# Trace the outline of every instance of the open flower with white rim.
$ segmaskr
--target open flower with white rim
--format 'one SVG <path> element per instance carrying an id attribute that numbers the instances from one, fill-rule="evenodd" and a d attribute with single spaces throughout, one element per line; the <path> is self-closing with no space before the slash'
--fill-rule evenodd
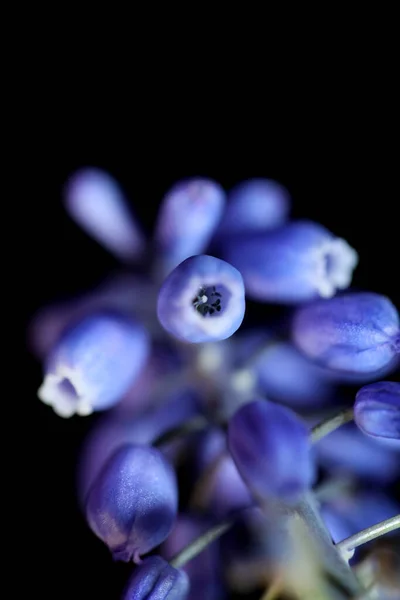
<path id="1" fill-rule="evenodd" d="M 114 313 L 100 312 L 84 318 L 63 333 L 47 356 L 44 381 L 38 391 L 38 397 L 46 404 L 51 406 L 58 415 L 66 418 L 76 414 L 83 416 L 91 413 L 95 410 L 103 410 L 110 407 L 120 400 L 130 387 L 144 366 L 149 352 L 149 337 L 145 329 L 135 321 Z"/>
<path id="2" fill-rule="evenodd" d="M 320 298 L 328 298 L 333 296 L 337 290 L 346 289 L 351 283 L 353 271 L 358 262 L 358 254 L 345 240 L 335 236 L 321 225 L 310 221 L 297 221 L 272 230 L 259 233 L 252 232 L 245 235 L 227 238 L 223 246 L 223 257 L 241 271 L 245 283 L 248 296 L 257 300 L 282 303 L 298 303 Z"/>
<path id="3" fill-rule="evenodd" d="M 163 282 L 158 296 L 157 313 L 160 322 L 165 329 L 180 340 L 193 343 L 216 341 L 228 338 L 240 327 L 245 314 L 245 291 L 242 277 L 238 270 L 228 263 L 212 256 L 206 255 L 198 255 L 188 258 L 177 266 Z"/>

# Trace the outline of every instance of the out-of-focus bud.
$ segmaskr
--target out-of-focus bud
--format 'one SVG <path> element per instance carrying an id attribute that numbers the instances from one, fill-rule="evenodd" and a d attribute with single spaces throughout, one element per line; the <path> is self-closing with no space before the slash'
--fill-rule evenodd
<path id="1" fill-rule="evenodd" d="M 359 428 L 365 433 L 372 436 L 400 440 L 400 383 L 383 381 L 364 386 L 357 392 L 354 408 L 354 419 Z"/>
<path id="2" fill-rule="evenodd" d="M 136 567 L 134 573 L 129 582 L 123 596 L 123 600 L 187 600 L 189 591 L 189 581 L 187 576 L 183 570 L 174 568 L 170 565 L 162 558 L 158 556 L 152 556 L 145 559 L 140 565 Z"/>
<path id="3" fill-rule="evenodd" d="M 119 258 L 125 261 L 135 260 L 141 256 L 145 247 L 145 239 L 135 219 L 129 210 L 127 202 L 121 189 L 116 181 L 107 173 L 101 170 L 93 168 L 85 168 L 73 174 L 68 181 L 65 190 L 65 206 L 70 216 L 90 235 Z"/>
<path id="4" fill-rule="evenodd" d="M 232 234 L 236 235 L 246 232 L 253 232 L 271 229 L 283 224 L 287 219 L 290 207 L 290 199 L 289 194 L 283 186 L 272 180 L 258 178 L 241 182 L 229 192 L 227 204 L 222 220 L 217 231 L 217 235 Z"/>
<path id="5" fill-rule="evenodd" d="M 109 459 L 100 472 L 90 489 L 86 505 L 86 516 L 91 529 L 111 550 L 116 560 L 140 562 L 140 556 L 148 552 L 164 541 L 171 531 L 176 517 L 178 497 L 177 483 L 175 473 L 167 460 L 158 449 L 145 446 L 127 445 L 116 451 Z"/>
<path id="6" fill-rule="evenodd" d="M 398 312 L 388 298 L 374 293 L 349 293 L 327 300 L 316 301 L 298 309 L 294 317 L 292 329 L 293 339 L 301 351 L 324 366 L 342 371 L 366 373 L 375 371 L 390 363 L 400 351 L 400 333 Z"/>
<path id="7" fill-rule="evenodd" d="M 358 254 L 345 240 L 338 238 L 319 224 L 307 221 L 297 221 L 265 233 L 251 233 L 243 236 L 226 238 L 222 254 L 223 258 L 236 267 L 242 274 L 246 288 L 246 295 L 260 301 L 284 303 L 298 303 L 320 298 L 329 298 L 335 294 L 337 290 L 345 289 L 350 285 L 353 271 L 358 261 Z"/>
<path id="8" fill-rule="evenodd" d="M 255 400 L 241 407 L 228 422 L 228 446 L 239 472 L 250 489 L 258 499 L 275 498 L 295 503 L 312 484 L 315 477 L 315 468 L 312 460 L 308 429 L 292 410 L 265 400 Z"/>
<path id="9" fill-rule="evenodd" d="M 64 332 L 47 357 L 44 381 L 38 391 L 39 398 L 46 404 L 52 406 L 55 412 L 62 417 L 70 417 L 74 414 L 87 415 L 93 411 L 107 409 L 120 400 L 127 391 L 145 364 L 149 350 L 149 338 L 147 332 L 138 322 L 113 313 L 102 312 L 87 317 Z"/>
<path id="10" fill-rule="evenodd" d="M 159 211 L 155 232 L 154 243 L 159 255 L 158 258 L 162 272 L 166 275 L 179 264 L 187 258 L 205 251 L 220 220 L 225 206 L 225 194 L 222 188 L 215 182 L 205 179 L 191 179 L 176 184 L 165 196 Z"/>
<path id="11" fill-rule="evenodd" d="M 239 271 L 224 261 L 209 255 L 201 255 L 188 258 L 172 271 L 161 286 L 158 299 L 157 312 L 160 323 L 170 333 L 179 339 L 187 342 L 196 343 L 222 340 L 231 336 L 240 326 L 244 317 L 245 309 L 245 293 L 243 281 Z"/>

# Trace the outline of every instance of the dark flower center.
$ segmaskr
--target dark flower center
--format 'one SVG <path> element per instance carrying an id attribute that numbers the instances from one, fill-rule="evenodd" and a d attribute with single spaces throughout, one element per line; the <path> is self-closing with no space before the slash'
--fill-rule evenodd
<path id="1" fill-rule="evenodd" d="M 197 296 L 193 299 L 192 303 L 195 309 L 204 317 L 207 315 L 212 315 L 221 311 L 222 307 L 221 302 L 221 298 L 222 294 L 216 290 L 216 286 L 208 287 L 204 287 L 204 286 L 199 289 Z"/>

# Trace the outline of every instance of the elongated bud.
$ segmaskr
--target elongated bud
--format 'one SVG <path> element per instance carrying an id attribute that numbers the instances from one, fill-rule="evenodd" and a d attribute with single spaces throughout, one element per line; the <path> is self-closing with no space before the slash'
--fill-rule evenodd
<path id="1" fill-rule="evenodd" d="M 272 229 L 283 224 L 288 216 L 290 205 L 289 193 L 283 186 L 272 180 L 259 178 L 244 181 L 235 186 L 228 194 L 227 205 L 217 233 L 224 235 L 235 235 L 250 231 L 254 232 L 262 230 Z"/>
<path id="2" fill-rule="evenodd" d="M 398 312 L 388 298 L 374 293 L 350 293 L 326 300 L 316 301 L 298 309 L 294 317 L 292 329 L 293 338 L 298 348 L 308 356 L 326 367 L 349 372 L 364 373 L 373 372 L 386 366 L 400 353 L 400 333 Z"/>
<path id="3" fill-rule="evenodd" d="M 312 484 L 315 476 L 315 468 L 312 460 L 308 429 L 292 410 L 262 399 L 253 401 L 241 407 L 230 420 L 228 427 L 228 446 L 239 472 L 252 492 L 260 499 L 276 498 L 289 502 L 296 502 L 299 498 Z"/>
<path id="4" fill-rule="evenodd" d="M 71 217 L 90 235 L 106 248 L 122 260 L 128 261 L 135 260 L 143 253 L 145 245 L 144 236 L 129 209 L 128 204 L 117 182 L 107 173 L 95 168 L 87 168 L 74 173 L 68 182 L 65 191 L 65 206 Z"/>
<path id="5" fill-rule="evenodd" d="M 201 178 L 178 182 L 166 195 L 160 208 L 155 233 L 154 243 L 159 254 L 159 259 L 163 273 L 167 274 L 180 263 L 187 258 L 205 251 L 221 218 L 225 203 L 225 193 L 219 185 L 211 180 Z"/>

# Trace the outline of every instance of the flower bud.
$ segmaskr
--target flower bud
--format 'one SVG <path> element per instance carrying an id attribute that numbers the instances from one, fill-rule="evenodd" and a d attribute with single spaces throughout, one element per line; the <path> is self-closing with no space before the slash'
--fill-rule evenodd
<path id="1" fill-rule="evenodd" d="M 94 532 L 111 550 L 116 560 L 140 562 L 140 556 L 148 552 L 164 541 L 172 529 L 176 515 L 178 498 L 176 476 L 171 466 L 161 452 L 154 448 L 143 446 L 128 445 L 119 449 L 111 456 L 98 475 L 89 491 L 86 507 L 86 514 L 89 525 Z"/>
<path id="2" fill-rule="evenodd" d="M 390 363 L 400 352 L 400 333 L 398 312 L 388 298 L 374 293 L 350 293 L 326 300 L 316 301 L 298 309 L 294 317 L 292 328 L 293 339 L 301 351 L 324 366 L 342 371 L 367 373 L 375 371 Z"/>
<path id="3" fill-rule="evenodd" d="M 229 421 L 228 430 L 228 445 L 239 472 L 250 489 L 260 499 L 275 498 L 290 502 L 296 502 L 311 485 L 315 477 L 315 470 L 311 455 L 308 429 L 292 410 L 262 399 L 253 401 L 242 406 Z"/>
<path id="4" fill-rule="evenodd" d="M 123 600 L 185 600 L 188 598 L 189 586 L 189 581 L 187 576 L 182 570 L 174 568 L 170 565 L 162 558 L 158 556 L 152 556 L 145 559 L 140 565 L 136 567 L 133 575 L 128 584 L 123 596 Z"/>
<path id="5" fill-rule="evenodd" d="M 400 440 L 400 383 L 383 381 L 364 386 L 357 392 L 354 408 L 354 419 L 359 428 L 366 434 L 376 437 L 380 437 Z"/>

